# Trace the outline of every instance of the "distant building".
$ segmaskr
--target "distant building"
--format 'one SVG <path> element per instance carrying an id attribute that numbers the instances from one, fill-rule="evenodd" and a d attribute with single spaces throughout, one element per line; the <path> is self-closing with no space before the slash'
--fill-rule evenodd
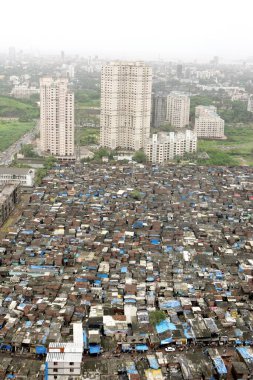
<path id="1" fill-rule="evenodd" d="M 162 95 L 158 94 L 153 94 L 152 97 L 152 107 L 151 126 L 154 128 L 160 128 L 163 123 L 164 123 L 166 119 L 167 107 L 167 96 Z"/>
<path id="2" fill-rule="evenodd" d="M 33 86 L 29 87 L 28 84 L 24 84 L 20 85 L 15 85 L 13 89 L 12 90 L 10 95 L 16 98 L 30 98 L 31 96 L 32 95 L 41 93 L 39 92 L 41 91 L 37 88 Z"/>
<path id="3" fill-rule="evenodd" d="M 81 367 L 83 351 L 84 344 L 83 343 L 83 331 L 81 323 L 73 323 L 73 342 L 61 343 L 63 342 L 55 343 L 50 343 L 48 349 L 46 360 L 45 371 L 45 380 L 53 380 L 57 379 L 62 380 L 66 380 L 79 378 L 81 374 Z"/>
<path id="4" fill-rule="evenodd" d="M 146 66 L 143 62 L 113 62 L 102 67 L 101 78 L 101 92 L 100 145 L 112 149 L 122 149 L 136 151 L 144 147 L 149 136 L 150 132 L 151 97 L 152 71 L 151 67 Z"/>
<path id="5" fill-rule="evenodd" d="M 47 152 L 59 158 L 68 159 L 74 159 L 74 94 L 68 90 L 68 79 L 62 78 L 55 80 L 49 77 L 45 77 L 40 80 L 40 130 L 41 148 L 42 152 Z"/>
<path id="6" fill-rule="evenodd" d="M 191 153 L 196 152 L 197 148 L 197 137 L 195 133 L 190 130 L 174 132 L 167 133 L 161 131 L 157 134 L 153 134 L 152 138 L 150 138 L 145 149 L 145 153 L 147 156 L 148 161 L 155 163 L 161 163 L 165 162 L 169 160 L 173 160 L 177 156 L 183 156 L 186 152 Z"/>
<path id="7" fill-rule="evenodd" d="M 35 171 L 34 169 L 28 168 L 18 168 L 0 167 L 0 185 L 10 183 L 21 184 L 19 185 L 27 187 L 31 187 L 34 185 Z"/>
<path id="8" fill-rule="evenodd" d="M 253 112 L 253 95 L 250 95 L 248 98 L 247 111 L 249 112 Z"/>
<path id="9" fill-rule="evenodd" d="M 182 78 L 183 72 L 183 65 L 182 64 L 178 64 L 176 68 L 177 72 L 177 77 L 178 79 Z"/>
<path id="10" fill-rule="evenodd" d="M 189 125 L 190 105 L 190 98 L 185 94 L 178 92 L 173 92 L 167 96 L 167 111 L 166 120 L 174 127 L 178 128 L 182 128 L 188 125 Z"/>
<path id="11" fill-rule="evenodd" d="M 224 120 L 217 114 L 217 110 L 215 106 L 201 106 L 203 105 L 195 107 L 195 125 L 194 129 L 197 136 L 201 138 L 214 139 L 221 139 L 225 137 L 224 132 Z"/>
<path id="12" fill-rule="evenodd" d="M 20 197 L 20 188 L 18 184 L 8 183 L 10 184 L 5 184 L 0 187 L 0 226 L 6 221 L 10 214 L 18 203 L 19 203 Z"/>
<path id="13" fill-rule="evenodd" d="M 16 51 L 15 47 L 11 46 L 13 47 L 9 47 L 9 59 L 12 63 L 13 62 L 16 60 Z"/>

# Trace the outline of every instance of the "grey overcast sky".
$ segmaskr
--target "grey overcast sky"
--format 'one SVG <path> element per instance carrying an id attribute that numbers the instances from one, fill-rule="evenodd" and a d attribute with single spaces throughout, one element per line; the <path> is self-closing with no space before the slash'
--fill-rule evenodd
<path id="1" fill-rule="evenodd" d="M 253 30 L 253 0 L 2 0 L 0 10 L 1 14 L 0 31 L 0 51 L 6 51 L 10 45 L 29 52 L 58 53 L 61 49 L 67 53 L 78 53 L 86 55 L 95 54 L 105 57 L 118 58 L 155 59 L 159 57 L 163 59 L 208 59 L 215 55 L 225 58 L 239 59 L 253 56 L 253 46 L 252 42 Z"/>

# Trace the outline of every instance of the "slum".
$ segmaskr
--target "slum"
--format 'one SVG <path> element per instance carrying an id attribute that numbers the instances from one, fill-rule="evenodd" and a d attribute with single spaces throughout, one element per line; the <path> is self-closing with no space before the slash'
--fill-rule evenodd
<path id="1" fill-rule="evenodd" d="M 2 239 L 0 249 L 0 349 L 5 356 L 0 365 L 0 379 L 15 378 L 33 378 L 34 367 L 41 376 L 49 344 L 71 341 L 72 324 L 82 321 L 84 348 L 81 379 L 149 379 L 242 379 L 253 378 L 253 258 L 253 170 L 248 167 L 227 168 L 173 165 L 160 167 L 151 165 L 117 163 L 87 164 L 58 164 L 48 172 L 40 187 L 33 188 L 29 201 L 23 207 L 22 214 Z M 24 361 L 15 361 L 15 355 L 34 359 L 34 366 L 24 366 Z"/>

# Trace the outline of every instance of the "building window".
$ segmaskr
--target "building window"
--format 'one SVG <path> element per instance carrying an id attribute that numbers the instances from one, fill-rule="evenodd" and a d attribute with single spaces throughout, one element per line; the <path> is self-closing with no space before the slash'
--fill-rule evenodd
<path id="1" fill-rule="evenodd" d="M 53 372 L 58 372 L 58 369 L 55 369 L 54 367 Z"/>
<path id="2" fill-rule="evenodd" d="M 70 368 L 70 372 L 73 373 L 74 372 L 74 368 Z"/>
<path id="3" fill-rule="evenodd" d="M 58 365 L 58 362 L 53 362 L 53 365 Z"/>
<path id="4" fill-rule="evenodd" d="M 74 362 L 70 362 L 69 365 L 74 365 Z"/>

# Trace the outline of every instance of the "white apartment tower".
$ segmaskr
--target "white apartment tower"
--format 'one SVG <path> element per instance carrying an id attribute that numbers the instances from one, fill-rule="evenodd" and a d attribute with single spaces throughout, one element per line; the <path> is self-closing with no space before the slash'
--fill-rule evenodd
<path id="1" fill-rule="evenodd" d="M 253 95 L 249 95 L 248 99 L 247 110 L 249 112 L 253 112 Z"/>
<path id="2" fill-rule="evenodd" d="M 74 158 L 74 94 L 68 90 L 68 79 L 62 78 L 55 80 L 49 77 L 45 77 L 40 80 L 40 131 L 41 151 L 50 153 L 55 156 L 61 158 Z"/>
<path id="3" fill-rule="evenodd" d="M 173 92 L 168 95 L 167 100 L 167 114 L 166 119 L 173 127 L 178 128 L 183 128 L 189 125 L 190 105 L 190 98 L 185 94 L 178 92 Z"/>
<path id="4" fill-rule="evenodd" d="M 216 139 L 220 139 L 225 138 L 224 131 L 224 120 L 217 114 L 217 110 L 215 106 L 204 106 L 200 105 L 195 108 L 195 126 L 194 128 L 195 132 L 199 138 Z"/>
<path id="5" fill-rule="evenodd" d="M 113 62 L 102 67 L 101 78 L 101 94 L 100 145 L 113 150 L 118 148 L 120 149 L 136 151 L 145 147 L 146 142 L 149 137 L 150 132 L 151 98 L 152 76 L 152 69 L 141 62 Z"/>
<path id="6" fill-rule="evenodd" d="M 183 130 L 185 131 L 172 132 L 168 133 L 164 132 L 160 132 L 157 134 L 153 134 L 153 136 L 149 139 L 145 149 L 148 161 L 155 163 L 161 163 L 165 162 L 169 160 L 173 160 L 177 156 L 182 156 L 186 153 L 192 153 L 196 152 L 197 148 L 197 136 L 193 131 L 189 130 Z"/>

